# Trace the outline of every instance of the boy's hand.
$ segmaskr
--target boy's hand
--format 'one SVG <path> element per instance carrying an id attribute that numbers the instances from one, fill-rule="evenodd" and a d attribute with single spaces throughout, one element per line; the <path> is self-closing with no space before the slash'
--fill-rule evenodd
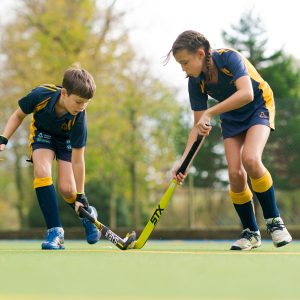
<path id="1" fill-rule="evenodd" d="M 77 195 L 75 205 L 75 210 L 80 217 L 82 217 L 79 213 L 79 209 L 82 205 L 86 211 L 88 209 L 89 205 L 87 198 L 84 193 L 77 193 Z"/>
<path id="2" fill-rule="evenodd" d="M 7 143 L 8 143 L 8 139 L 5 137 L 1 135 L 0 136 L 0 151 L 3 151 L 4 150 Z"/>

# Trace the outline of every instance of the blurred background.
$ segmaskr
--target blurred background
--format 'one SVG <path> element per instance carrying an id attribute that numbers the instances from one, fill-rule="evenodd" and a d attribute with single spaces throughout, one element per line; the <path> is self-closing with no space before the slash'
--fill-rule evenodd
<path id="1" fill-rule="evenodd" d="M 300 41 L 298 31 L 300 21 L 294 1 L 286 0 L 284 7 L 272 1 L 216 1 L 212 3 L 195 0 L 178 1 L 114 0 L 2 0 L 0 11 L 0 133 L 11 114 L 18 106 L 17 101 L 34 87 L 43 83 L 61 84 L 63 71 L 70 66 L 79 64 L 94 76 L 97 86 L 97 93 L 87 108 L 88 120 L 88 144 L 86 150 L 86 193 L 90 203 L 98 208 L 100 221 L 115 230 L 129 228 L 142 229 L 149 219 L 170 181 L 172 165 L 182 154 L 192 122 L 192 112 L 189 106 L 187 84 L 180 67 L 173 59 L 164 67 L 162 62 L 177 36 L 184 30 L 193 29 L 205 34 L 214 48 L 232 47 L 242 52 L 255 66 L 274 91 L 277 109 L 276 120 L 276 131 L 272 133 L 264 154 L 264 161 L 273 176 L 279 206 L 284 220 L 292 230 L 300 229 L 300 172 Z M 228 195 L 228 180 L 219 123 L 215 118 L 214 128 L 195 160 L 185 184 L 177 190 L 158 226 L 158 230 L 180 230 L 188 235 L 188 230 L 240 230 L 240 224 Z M 6 151 L 0 153 L 0 217 L 0 231 L 32 230 L 45 227 L 32 186 L 33 178 L 32 164 L 26 162 L 29 124 L 32 118 L 28 117 L 9 142 Z M 69 207 L 60 199 L 61 216 L 65 229 L 81 226 Z M 261 211 L 255 200 L 256 212 L 259 222 L 263 224 Z"/>

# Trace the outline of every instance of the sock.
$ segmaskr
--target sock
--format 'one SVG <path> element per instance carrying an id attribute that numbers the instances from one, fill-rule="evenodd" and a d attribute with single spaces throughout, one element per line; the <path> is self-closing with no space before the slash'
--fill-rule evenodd
<path id="1" fill-rule="evenodd" d="M 229 194 L 232 201 L 240 219 L 243 227 L 243 229 L 249 228 L 250 231 L 259 231 L 255 216 L 254 209 L 252 201 L 252 196 L 253 196 L 248 185 L 247 185 L 244 191 L 239 193 L 237 193 L 230 191 Z"/>
<path id="2" fill-rule="evenodd" d="M 56 195 L 55 189 L 52 183 L 52 179 L 49 177 L 45 178 L 34 178 L 34 186 L 40 207 L 42 211 L 46 224 L 48 229 L 55 227 L 62 227 L 60 219 L 58 205 L 58 201 Z"/>
<path id="3" fill-rule="evenodd" d="M 69 198 L 68 198 L 64 196 L 63 197 L 63 198 L 68 205 L 73 209 L 75 209 L 76 196 L 78 195 L 75 194 L 73 195 Z"/>
<path id="4" fill-rule="evenodd" d="M 275 193 L 272 178 L 269 172 L 267 170 L 266 172 L 261 178 L 257 179 L 250 178 L 253 190 L 255 193 L 259 201 L 263 211 L 264 218 L 267 219 L 272 218 L 279 217 L 279 211 L 276 202 Z"/>

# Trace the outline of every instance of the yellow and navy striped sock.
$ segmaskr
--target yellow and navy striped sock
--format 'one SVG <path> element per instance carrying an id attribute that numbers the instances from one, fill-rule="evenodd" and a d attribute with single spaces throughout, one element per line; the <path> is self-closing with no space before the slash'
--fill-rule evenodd
<path id="1" fill-rule="evenodd" d="M 273 181 L 270 173 L 269 173 L 267 169 L 265 173 L 261 178 L 256 179 L 250 178 L 252 187 L 259 201 L 263 211 L 263 214 L 265 219 L 278 217 L 279 215 L 279 211 L 276 202 L 275 193 L 273 183 Z"/>
<path id="2" fill-rule="evenodd" d="M 247 185 L 244 191 L 240 192 L 241 193 L 236 193 L 230 190 L 229 193 L 231 199 L 238 214 L 244 229 L 248 228 L 252 231 L 258 231 L 258 227 L 255 216 L 252 200 L 252 193 L 248 185 Z"/>
<path id="3" fill-rule="evenodd" d="M 34 178 L 34 186 L 40 207 L 42 211 L 46 224 L 48 229 L 55 227 L 62 227 L 59 214 L 58 203 L 54 186 L 52 182 L 52 177 L 47 177 L 43 178 Z"/>

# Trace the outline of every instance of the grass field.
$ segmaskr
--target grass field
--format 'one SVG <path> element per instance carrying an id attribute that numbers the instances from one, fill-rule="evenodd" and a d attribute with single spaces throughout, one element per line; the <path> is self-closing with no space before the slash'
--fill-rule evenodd
<path id="1" fill-rule="evenodd" d="M 150 299 L 182 300 L 189 299 L 224 299 L 228 300 L 259 299 L 300 299 L 300 242 L 295 242 L 285 247 L 277 249 L 269 242 L 264 242 L 262 247 L 249 252 L 228 251 L 231 241 L 207 241 L 199 242 L 173 241 L 159 242 L 150 240 L 142 250 L 122 251 L 107 242 L 102 242 L 91 246 L 81 241 L 66 241 L 66 251 L 39 251 L 41 241 L 0 241 L 0 300 L 20 300 L 63 299 L 84 300 L 105 299 L 110 300 L 121 299 L 125 300 Z"/>

